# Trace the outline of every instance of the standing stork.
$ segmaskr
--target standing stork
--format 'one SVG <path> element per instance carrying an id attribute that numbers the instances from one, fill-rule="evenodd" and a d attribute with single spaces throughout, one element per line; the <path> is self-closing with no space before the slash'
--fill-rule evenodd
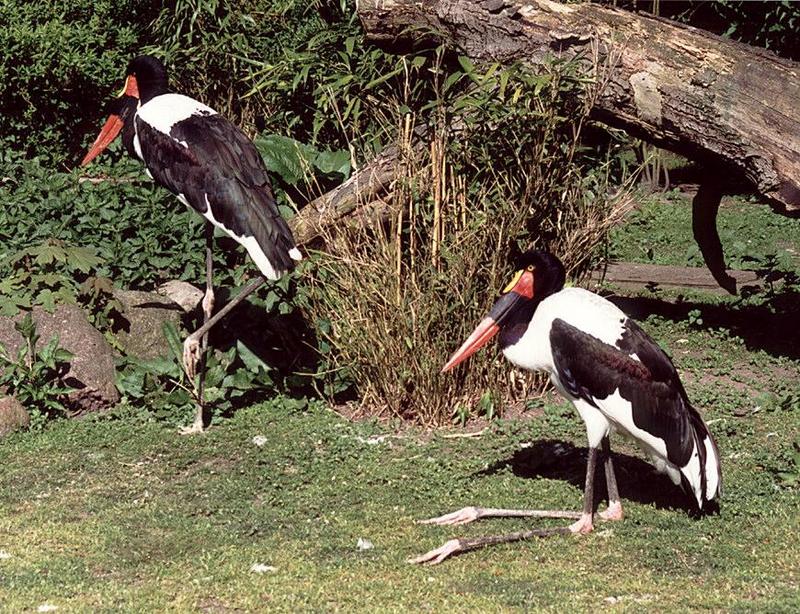
<path id="1" fill-rule="evenodd" d="M 464 524 L 485 517 L 552 517 L 576 519 L 571 526 L 468 539 L 455 539 L 411 561 L 436 564 L 453 554 L 492 544 L 557 534 L 592 532 L 593 528 L 593 486 L 598 449 L 602 447 L 609 506 L 600 516 L 605 520 L 622 520 L 623 512 L 610 453 L 609 434 L 615 430 L 637 441 L 658 471 L 666 473 L 676 485 L 681 484 L 701 510 L 721 494 L 720 454 L 706 424 L 691 404 L 670 358 L 639 326 L 608 300 L 581 288 L 564 288 L 565 270 L 558 258 L 544 251 L 528 251 L 520 257 L 520 268 L 486 317 L 448 361 L 441 372 L 454 368 L 499 334 L 499 343 L 505 357 L 520 368 L 548 373 L 555 388 L 574 404 L 586 427 L 589 447 L 582 512 L 496 509 L 470 507 L 422 522 L 440 525 Z"/>
<path id="2" fill-rule="evenodd" d="M 291 270 L 301 258 L 288 225 L 279 213 L 264 163 L 253 143 L 239 128 L 209 107 L 187 96 L 170 91 L 165 66 L 156 57 L 138 56 L 129 63 L 124 88 L 111 106 L 111 114 L 80 166 L 86 166 L 122 133 L 123 143 L 128 152 L 143 161 L 149 176 L 206 219 L 206 291 L 202 302 L 204 324 L 184 341 L 183 366 L 190 379 L 198 375 L 198 407 L 193 426 L 183 429 L 184 433 L 201 432 L 204 427 L 203 389 L 208 330 L 234 307 L 268 279 L 276 280 Z M 212 317 L 214 306 L 212 244 L 215 225 L 244 247 L 262 274 Z"/>

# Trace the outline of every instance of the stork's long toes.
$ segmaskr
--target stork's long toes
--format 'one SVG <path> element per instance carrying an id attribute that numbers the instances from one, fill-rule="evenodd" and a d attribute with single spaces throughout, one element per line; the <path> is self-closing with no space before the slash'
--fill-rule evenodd
<path id="1" fill-rule="evenodd" d="M 579 520 L 569 526 L 569 530 L 573 533 L 585 534 L 593 531 L 593 518 L 591 513 L 585 513 L 581 515 Z"/>
<path id="2" fill-rule="evenodd" d="M 196 366 L 201 357 L 201 351 L 200 340 L 192 334 L 184 340 L 183 353 L 182 357 L 184 370 L 189 380 L 194 380 L 196 373 Z"/>
<path id="3" fill-rule="evenodd" d="M 460 539 L 451 539 L 441 546 L 422 555 L 408 560 L 409 564 L 420 564 L 435 565 L 440 563 L 450 556 L 464 550 Z"/>
<path id="4" fill-rule="evenodd" d="M 422 520 L 418 521 L 419 524 L 448 525 L 460 525 L 472 522 L 480 518 L 480 509 L 473 506 L 468 506 L 454 512 L 437 517 Z"/>
<path id="5" fill-rule="evenodd" d="M 609 503 L 608 508 L 604 511 L 599 513 L 599 516 L 605 521 L 619 521 L 624 518 L 624 514 L 622 506 L 620 501 L 613 501 Z"/>

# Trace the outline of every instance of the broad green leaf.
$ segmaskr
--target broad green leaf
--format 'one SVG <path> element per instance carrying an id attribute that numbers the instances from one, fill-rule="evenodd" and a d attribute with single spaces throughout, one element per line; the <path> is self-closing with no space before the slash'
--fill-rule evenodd
<path id="1" fill-rule="evenodd" d="M 236 349 L 239 357 L 250 372 L 257 373 L 261 369 L 269 371 L 270 367 L 264 362 L 254 353 L 247 346 L 243 344 L 241 340 L 237 340 Z"/>
<path id="2" fill-rule="evenodd" d="M 305 178 L 307 171 L 311 166 L 310 161 L 316 154 L 314 149 L 291 138 L 280 135 L 271 134 L 257 137 L 254 142 L 263 158 L 268 170 L 279 175 L 288 184 L 295 185 Z"/>

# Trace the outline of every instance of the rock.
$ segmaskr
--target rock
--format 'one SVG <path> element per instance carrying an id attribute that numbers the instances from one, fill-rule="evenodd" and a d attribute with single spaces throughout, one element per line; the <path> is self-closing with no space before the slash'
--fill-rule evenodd
<path id="1" fill-rule="evenodd" d="M 196 310 L 200 304 L 204 295 L 204 291 L 187 282 L 178 280 L 171 280 L 163 284 L 156 289 L 158 293 L 168 298 L 179 305 L 185 313 L 190 313 Z"/>
<path id="2" fill-rule="evenodd" d="M 143 359 L 169 356 L 170 352 L 169 346 L 163 332 L 163 325 L 168 322 L 179 328 L 182 314 L 181 307 L 170 299 L 156 293 L 126 290 L 114 290 L 114 296 L 124 306 L 122 315 L 125 320 L 122 330 L 117 331 L 116 335 L 125 353 Z"/>
<path id="3" fill-rule="evenodd" d="M 13 397 L 2 397 L 0 400 L 0 437 L 5 436 L 17 430 L 27 428 L 30 423 L 30 418 L 24 407 Z"/>
<path id="4" fill-rule="evenodd" d="M 66 406 L 75 415 L 106 409 L 119 402 L 119 394 L 115 385 L 116 374 L 114 362 L 114 352 L 101 333 L 92 327 L 81 309 L 74 305 L 58 305 L 53 313 L 49 313 L 39 306 L 33 308 L 32 315 L 39 338 L 38 347 L 44 346 L 56 334 L 59 338 L 59 345 L 73 354 L 67 373 L 61 377 L 64 384 L 76 389 L 67 396 Z M 14 321 L 23 317 L 19 315 L 14 318 L 0 317 L 0 343 L 14 357 L 24 340 L 14 328 Z"/>

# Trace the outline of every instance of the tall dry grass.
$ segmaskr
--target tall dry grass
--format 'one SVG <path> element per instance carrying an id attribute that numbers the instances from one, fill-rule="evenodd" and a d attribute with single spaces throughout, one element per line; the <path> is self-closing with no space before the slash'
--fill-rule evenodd
<path id="1" fill-rule="evenodd" d="M 427 424 L 441 424 L 474 408 L 497 410 L 505 403 L 541 390 L 543 379 L 511 370 L 491 347 L 451 374 L 439 374 L 442 365 L 485 313 L 512 272 L 508 260 L 513 251 L 534 246 L 549 249 L 561 257 L 573 277 L 579 277 L 591 263 L 594 250 L 631 204 L 624 187 L 611 196 L 607 168 L 600 156 L 581 149 L 580 136 L 588 117 L 587 96 L 597 95 L 597 85 L 576 73 L 574 65 L 560 64 L 537 76 L 516 68 L 501 70 L 497 65 L 482 72 L 463 62 L 460 77 L 441 81 L 462 84 L 439 94 L 432 105 L 400 98 L 395 105 L 408 111 L 396 118 L 398 144 L 402 153 L 391 195 L 393 213 L 382 224 L 354 227 L 326 237 L 326 252 L 320 262 L 312 292 L 314 315 L 331 323 L 322 335 L 330 346 L 333 370 L 346 369 L 357 385 L 360 399 L 372 412 L 381 411 Z M 425 121 L 428 136 L 423 150 L 413 148 L 416 127 Z"/>

